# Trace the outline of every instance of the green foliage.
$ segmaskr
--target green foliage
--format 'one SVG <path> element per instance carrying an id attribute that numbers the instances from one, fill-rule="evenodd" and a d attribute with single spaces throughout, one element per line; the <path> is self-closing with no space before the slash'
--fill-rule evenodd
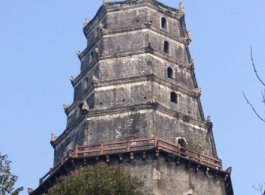
<path id="1" fill-rule="evenodd" d="M 72 172 L 67 176 L 59 177 L 55 185 L 48 191 L 48 195 L 108 195 L 144 195 L 144 193 L 139 190 L 144 184 L 143 182 L 134 177 L 133 177 L 122 168 L 118 166 L 109 166 L 104 163 L 99 163 L 94 166 L 89 166 L 81 168 Z"/>
<path id="2" fill-rule="evenodd" d="M 185 147 L 190 150 L 192 150 L 198 153 L 200 153 L 204 150 L 203 149 L 199 143 L 193 140 L 189 140 L 188 142 L 187 140 L 187 143 Z"/>
<path id="3" fill-rule="evenodd" d="M 9 194 L 14 195 L 18 195 L 19 193 L 19 192 L 23 191 L 23 187 L 17 188 L 19 189 L 14 189 L 14 185 L 18 178 L 17 176 L 11 174 L 10 169 L 11 160 L 10 162 L 7 158 L 9 157 L 6 155 L 1 155 L 1 151 L 0 153 L 0 195 L 5 195 Z"/>

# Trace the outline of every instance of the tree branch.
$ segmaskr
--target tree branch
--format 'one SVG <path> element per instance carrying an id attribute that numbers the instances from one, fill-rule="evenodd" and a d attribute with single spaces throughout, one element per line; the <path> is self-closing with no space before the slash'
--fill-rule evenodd
<path id="1" fill-rule="evenodd" d="M 253 184 L 252 188 L 261 192 L 261 195 L 265 195 L 265 191 L 263 191 L 263 185 L 259 184 L 259 188 L 256 188 Z"/>
<path id="2" fill-rule="evenodd" d="M 251 48 L 251 59 L 253 68 L 256 75 L 256 76 L 261 83 L 265 86 L 265 84 L 261 78 L 260 78 L 256 69 L 253 57 L 252 50 L 252 46 Z"/>
<path id="3" fill-rule="evenodd" d="M 254 112 L 258 117 L 259 118 L 264 122 L 265 122 L 265 119 L 264 119 L 261 117 L 260 116 L 256 111 L 252 104 L 250 103 L 244 93 L 245 92 L 242 92 L 244 97 L 247 102 L 252 108 Z"/>
<path id="4" fill-rule="evenodd" d="M 265 88 L 264 90 L 264 94 L 262 90 L 261 91 L 263 101 L 262 101 L 264 104 L 265 106 Z"/>

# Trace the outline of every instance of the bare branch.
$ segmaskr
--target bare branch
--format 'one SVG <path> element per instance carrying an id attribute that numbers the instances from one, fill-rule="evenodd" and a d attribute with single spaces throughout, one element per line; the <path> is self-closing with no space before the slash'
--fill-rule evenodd
<path id="1" fill-rule="evenodd" d="M 265 119 L 261 118 L 259 114 L 258 114 L 253 106 L 248 100 L 244 93 L 245 92 L 242 92 L 244 97 L 247 102 L 252 108 L 254 112 L 258 117 L 259 118 L 264 122 L 265 122 Z"/>
<path id="2" fill-rule="evenodd" d="M 265 106 L 265 88 L 264 90 L 264 94 L 262 90 L 261 91 L 263 101 L 262 101 L 264 104 Z"/>
<path id="3" fill-rule="evenodd" d="M 261 83 L 265 86 L 265 84 L 261 78 L 260 78 L 256 69 L 253 57 L 252 50 L 252 46 L 251 48 L 251 59 L 253 68 L 256 75 L 256 76 Z"/>
<path id="4" fill-rule="evenodd" d="M 263 185 L 259 184 L 259 187 L 257 189 L 253 184 L 252 188 L 261 192 L 261 195 L 265 195 L 265 190 L 263 193 Z"/>

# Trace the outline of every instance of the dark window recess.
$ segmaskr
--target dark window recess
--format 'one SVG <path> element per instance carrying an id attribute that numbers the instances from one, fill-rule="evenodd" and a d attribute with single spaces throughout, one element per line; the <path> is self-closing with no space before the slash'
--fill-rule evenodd
<path id="1" fill-rule="evenodd" d="M 180 146 L 185 147 L 187 143 L 186 142 L 184 139 L 180 138 L 179 140 L 178 138 L 178 144 L 180 144 Z M 188 195 L 190 195 L 189 193 Z"/>
<path id="2" fill-rule="evenodd" d="M 166 29 L 167 27 L 167 22 L 166 18 L 162 17 L 164 18 L 161 18 L 161 27 Z"/>
<path id="3" fill-rule="evenodd" d="M 99 104 L 102 105 L 102 103 Z"/>
<path id="4" fill-rule="evenodd" d="M 173 78 L 173 69 L 169 67 L 168 66 L 167 72 L 168 78 Z"/>
<path id="5" fill-rule="evenodd" d="M 94 52 L 91 52 L 91 57 L 93 61 L 93 58 Z"/>
<path id="6" fill-rule="evenodd" d="M 170 96 L 171 100 L 171 102 L 176 103 L 177 103 L 177 94 L 175 92 L 171 92 Z"/>
<path id="7" fill-rule="evenodd" d="M 169 44 L 166 40 L 164 43 L 164 52 L 167 53 L 169 52 Z"/>

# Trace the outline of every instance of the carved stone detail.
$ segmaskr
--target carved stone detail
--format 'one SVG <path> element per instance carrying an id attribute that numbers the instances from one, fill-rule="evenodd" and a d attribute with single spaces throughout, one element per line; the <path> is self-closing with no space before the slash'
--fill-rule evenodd
<path id="1" fill-rule="evenodd" d="M 83 23 L 83 28 L 84 28 L 89 24 L 90 20 L 87 18 L 85 18 L 85 23 Z"/>
<path id="2" fill-rule="evenodd" d="M 189 32 L 188 30 L 184 38 L 188 43 L 189 45 L 191 41 L 192 43 L 192 38 L 190 30 Z"/>
<path id="3" fill-rule="evenodd" d="M 86 101 L 87 100 L 83 101 L 82 106 L 82 113 L 86 114 L 87 112 L 88 114 L 89 108 L 89 107 Z"/>
<path id="4" fill-rule="evenodd" d="M 65 111 L 70 107 L 69 105 L 65 104 L 64 103 L 63 107 Z"/>
<path id="5" fill-rule="evenodd" d="M 179 3 L 179 7 L 178 11 L 181 16 L 183 16 L 185 13 L 185 8 L 182 2 Z"/>
<path id="6" fill-rule="evenodd" d="M 57 140 L 58 137 L 53 134 L 51 134 L 51 142 L 55 142 L 53 141 Z"/>
<path id="7" fill-rule="evenodd" d="M 69 79 L 72 84 L 73 84 L 74 80 L 74 76 L 70 76 Z"/>
<path id="8" fill-rule="evenodd" d="M 192 94 L 193 92 L 195 96 L 196 95 L 198 97 L 200 97 L 202 95 L 202 91 L 201 88 L 195 88 L 191 90 Z"/>
<path id="9" fill-rule="evenodd" d="M 93 74 L 92 79 L 93 84 L 95 84 L 99 83 L 99 79 L 94 75 Z"/>
<path id="10" fill-rule="evenodd" d="M 193 71 L 196 67 L 195 63 L 193 59 L 191 59 L 190 62 L 189 66 L 190 64 L 190 69 L 193 69 Z"/>
<path id="11" fill-rule="evenodd" d="M 76 53 L 79 58 L 81 54 L 81 51 L 79 50 L 77 50 Z"/>

